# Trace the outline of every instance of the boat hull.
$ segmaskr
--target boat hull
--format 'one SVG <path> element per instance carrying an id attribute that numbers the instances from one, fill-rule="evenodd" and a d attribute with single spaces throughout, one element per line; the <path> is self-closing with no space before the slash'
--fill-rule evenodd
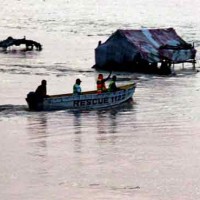
<path id="1" fill-rule="evenodd" d="M 83 94 L 79 95 L 66 94 L 60 95 L 53 95 L 46 98 L 44 98 L 42 103 L 38 103 L 36 106 L 32 106 L 29 102 L 28 99 L 26 99 L 28 103 L 29 109 L 34 110 L 47 110 L 45 111 L 54 110 L 61 110 L 65 109 L 76 110 L 86 110 L 101 109 L 116 106 L 132 98 L 136 88 L 135 84 L 130 84 L 125 86 L 121 86 L 119 91 L 113 92 L 106 92 L 101 94 L 97 94 L 97 92 L 95 91 L 84 92 Z"/>

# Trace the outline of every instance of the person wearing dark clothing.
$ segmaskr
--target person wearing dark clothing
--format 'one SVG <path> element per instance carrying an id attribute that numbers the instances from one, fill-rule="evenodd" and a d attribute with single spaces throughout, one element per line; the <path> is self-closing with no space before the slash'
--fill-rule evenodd
<path id="1" fill-rule="evenodd" d="M 103 92 L 107 91 L 107 89 L 105 85 L 105 83 L 110 77 L 112 72 L 111 71 L 108 77 L 104 79 L 103 76 L 103 74 L 99 74 L 98 76 L 97 83 L 97 93 L 100 94 Z"/>
<path id="2" fill-rule="evenodd" d="M 42 80 L 41 83 L 42 84 L 38 86 L 35 92 L 35 94 L 39 102 L 43 101 L 43 98 L 47 97 L 47 93 L 46 86 L 47 83 L 46 80 Z"/>
<path id="3" fill-rule="evenodd" d="M 159 73 L 162 75 L 167 75 L 172 74 L 171 65 L 172 64 L 168 61 L 163 60 L 161 63 L 160 69 Z"/>
<path id="4" fill-rule="evenodd" d="M 109 85 L 108 91 L 110 92 L 114 92 L 118 90 L 118 89 L 116 85 L 116 81 L 117 77 L 114 75 L 112 78 L 112 79 Z"/>
<path id="5" fill-rule="evenodd" d="M 35 91 L 36 92 L 29 92 L 27 95 L 26 101 L 28 102 L 30 110 L 42 110 L 43 108 L 43 98 L 48 97 L 46 90 L 46 80 L 42 80 L 41 82 L 41 86 L 40 84 Z"/>

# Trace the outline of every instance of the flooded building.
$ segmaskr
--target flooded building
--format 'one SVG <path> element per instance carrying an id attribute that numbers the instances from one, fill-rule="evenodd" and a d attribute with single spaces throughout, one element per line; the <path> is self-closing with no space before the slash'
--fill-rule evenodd
<path id="1" fill-rule="evenodd" d="M 118 30 L 111 35 L 104 43 L 99 42 L 98 46 L 95 50 L 95 63 L 94 68 L 99 69 L 121 71 L 126 71 L 146 73 L 167 74 L 171 74 L 171 66 L 178 63 L 190 62 L 194 64 L 195 60 L 196 51 L 193 45 L 189 44 L 180 37 L 173 28 L 167 28 L 165 29 L 152 29 L 130 30 Z"/>

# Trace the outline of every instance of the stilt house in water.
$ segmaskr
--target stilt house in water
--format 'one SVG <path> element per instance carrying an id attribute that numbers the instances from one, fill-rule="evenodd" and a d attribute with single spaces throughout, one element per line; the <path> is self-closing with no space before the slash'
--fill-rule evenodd
<path id="1" fill-rule="evenodd" d="M 196 51 L 193 45 L 189 44 L 180 37 L 173 28 L 169 28 L 165 29 L 152 29 L 130 30 L 118 30 L 111 35 L 104 43 L 99 42 L 98 46 L 95 50 L 95 63 L 94 68 L 99 69 L 121 71 L 128 71 L 146 73 L 167 74 L 171 74 L 171 67 L 178 63 L 191 62 L 194 66 Z"/>

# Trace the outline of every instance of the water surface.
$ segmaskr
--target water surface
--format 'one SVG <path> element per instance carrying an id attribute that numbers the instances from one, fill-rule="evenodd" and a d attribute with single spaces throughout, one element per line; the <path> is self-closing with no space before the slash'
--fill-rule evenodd
<path id="1" fill-rule="evenodd" d="M 130 0 L 101 1 L 40 0 L 36 2 L 32 0 L 23 1 L 10 0 L 4 1 L 0 0 L 2 9 L 0 14 L 1 40 L 5 39 L 9 36 L 35 40 L 43 44 L 43 50 L 26 52 L 17 47 L 11 48 L 6 52 L 0 51 L 0 130 L 1 135 L 0 146 L 0 193 L 1 199 L 8 200 L 60 200 L 64 199 L 91 200 L 109 199 L 172 200 L 192 200 L 200 198 L 200 177 L 199 172 L 200 134 L 200 87 L 199 74 L 186 69 L 178 72 L 176 76 L 164 77 L 149 75 L 122 73 L 116 73 L 118 80 L 117 85 L 125 84 L 133 81 L 137 82 L 137 87 L 133 102 L 116 108 L 99 111 L 81 112 L 62 111 L 50 112 L 29 112 L 25 100 L 26 94 L 37 87 L 42 79 L 46 79 L 48 83 L 48 93 L 52 94 L 72 92 L 72 86 L 76 78 L 81 78 L 83 91 L 95 89 L 95 85 L 97 74 L 91 67 L 94 63 L 94 50 L 99 40 L 105 41 L 113 31 L 119 28 L 135 29 L 145 27 L 151 28 L 166 27 L 174 27 L 179 35 L 189 42 L 193 42 L 198 51 L 200 43 L 199 1 L 195 0 L 192 3 L 188 0 L 181 1 L 147 0 L 134 2 Z M 191 68 L 189 63 L 184 68 Z"/>

